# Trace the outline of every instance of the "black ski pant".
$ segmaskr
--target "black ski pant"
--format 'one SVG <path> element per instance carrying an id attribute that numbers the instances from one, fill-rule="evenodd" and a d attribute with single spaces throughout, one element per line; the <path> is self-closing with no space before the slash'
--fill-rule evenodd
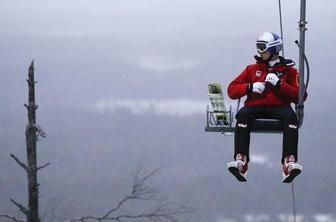
<path id="1" fill-rule="evenodd" d="M 237 123 L 236 123 L 234 143 L 234 158 L 238 152 L 247 156 L 247 161 L 249 161 L 249 154 L 250 138 L 251 126 L 254 119 L 277 119 L 281 121 L 283 129 L 283 145 L 281 162 L 283 163 L 285 158 L 289 155 L 294 155 L 296 161 L 297 160 L 298 140 L 298 120 L 296 114 L 290 106 L 245 106 L 240 109 L 236 115 Z"/>

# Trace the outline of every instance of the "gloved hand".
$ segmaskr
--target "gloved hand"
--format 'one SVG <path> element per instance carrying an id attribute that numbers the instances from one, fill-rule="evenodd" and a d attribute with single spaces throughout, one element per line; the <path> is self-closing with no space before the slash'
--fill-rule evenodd
<path id="1" fill-rule="evenodd" d="M 280 84 L 280 80 L 276 74 L 274 73 L 270 73 L 268 74 L 267 75 L 265 81 L 266 82 L 267 82 L 274 86 L 279 86 Z"/>
<path id="2" fill-rule="evenodd" d="M 253 83 L 250 83 L 250 87 L 249 85 L 251 91 L 255 93 L 262 94 L 265 89 L 265 83 L 263 82 L 257 82 Z"/>

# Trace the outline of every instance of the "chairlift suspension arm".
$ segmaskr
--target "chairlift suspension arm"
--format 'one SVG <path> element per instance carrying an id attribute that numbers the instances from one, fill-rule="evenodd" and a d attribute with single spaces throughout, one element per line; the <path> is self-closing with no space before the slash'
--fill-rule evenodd
<path id="1" fill-rule="evenodd" d="M 299 30 L 300 34 L 299 53 L 299 91 L 298 106 L 298 110 L 297 110 L 299 118 L 299 126 L 301 126 L 303 122 L 304 113 L 303 110 L 304 97 L 305 91 L 306 89 L 304 85 L 305 81 L 304 82 L 304 77 L 305 49 L 305 39 L 306 23 L 307 25 L 306 18 L 306 0 L 301 0 L 300 9 L 300 13 Z"/>

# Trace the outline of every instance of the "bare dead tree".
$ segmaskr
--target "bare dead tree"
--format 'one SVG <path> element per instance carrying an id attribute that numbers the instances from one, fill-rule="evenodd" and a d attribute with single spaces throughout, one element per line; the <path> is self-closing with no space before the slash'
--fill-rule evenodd
<path id="1" fill-rule="evenodd" d="M 72 219 L 71 222 L 85 222 L 89 220 L 104 221 L 108 220 L 111 221 L 123 222 L 124 220 L 137 219 L 148 219 L 157 222 L 165 221 L 172 222 L 177 222 L 182 214 L 190 213 L 192 209 L 178 204 L 165 202 L 165 199 L 158 190 L 147 185 L 147 182 L 158 170 L 147 172 L 138 169 L 135 175 L 133 185 L 130 193 L 116 204 L 116 206 L 107 211 L 104 215 L 98 216 L 86 216 L 76 219 Z M 0 218 L 5 218 L 17 222 L 40 222 L 39 211 L 39 185 L 37 179 L 37 172 L 50 164 L 48 163 L 38 167 L 37 162 L 37 156 L 36 145 L 39 136 L 45 137 L 45 134 L 40 126 L 36 125 L 36 111 L 38 107 L 35 103 L 35 85 L 36 83 L 34 79 L 34 62 L 33 60 L 28 70 L 28 77 L 27 81 L 29 90 L 28 95 L 29 97 L 28 102 L 25 106 L 28 112 L 28 123 L 26 127 L 26 142 L 27 164 L 23 162 L 13 154 L 10 155 L 20 167 L 24 169 L 27 174 L 28 182 L 28 206 L 25 206 L 12 199 L 9 200 L 26 216 L 26 220 L 16 218 L 12 216 L 4 214 L 0 214 Z M 121 208 L 132 201 L 139 201 L 137 202 L 150 201 L 155 202 L 155 207 L 148 211 L 140 213 L 122 213 Z M 55 208 L 51 208 L 51 212 L 55 210 Z"/>
<path id="2" fill-rule="evenodd" d="M 179 217 L 184 214 L 190 213 L 192 210 L 191 208 L 178 204 L 166 202 L 164 201 L 165 199 L 158 190 L 152 187 L 147 185 L 146 182 L 159 170 L 155 170 L 148 172 L 143 172 L 142 170 L 138 169 L 135 175 L 133 184 L 131 192 L 125 197 L 117 203 L 115 207 L 106 212 L 104 215 L 98 216 L 86 216 L 76 219 L 72 219 L 71 222 L 101 221 L 113 221 L 122 222 L 128 219 L 146 219 L 157 222 L 167 221 L 171 222 L 175 222 L 179 221 Z M 152 201 L 156 202 L 156 206 L 152 209 L 147 212 L 139 213 L 121 213 L 120 210 L 122 206 L 127 205 L 131 201 L 140 201 L 142 205 L 145 201 Z"/>
<path id="3" fill-rule="evenodd" d="M 37 172 L 42 169 L 48 166 L 50 164 L 48 163 L 38 167 L 37 162 L 37 156 L 36 145 L 39 136 L 45 137 L 45 133 L 43 131 L 41 127 L 36 124 L 36 111 L 38 107 L 35 103 L 35 85 L 36 83 L 34 79 L 34 61 L 32 61 L 29 67 L 28 72 L 28 104 L 24 104 L 28 112 L 28 122 L 25 133 L 26 137 L 26 146 L 27 164 L 21 161 L 13 154 L 9 155 L 14 159 L 18 165 L 24 169 L 27 174 L 28 184 L 28 205 L 27 207 L 17 202 L 12 199 L 10 199 L 13 204 L 18 207 L 21 212 L 26 216 L 26 222 L 40 222 L 39 213 L 39 185 L 37 179 Z M 25 221 L 6 215 L 0 215 L 2 217 L 10 219 L 17 222 Z"/>

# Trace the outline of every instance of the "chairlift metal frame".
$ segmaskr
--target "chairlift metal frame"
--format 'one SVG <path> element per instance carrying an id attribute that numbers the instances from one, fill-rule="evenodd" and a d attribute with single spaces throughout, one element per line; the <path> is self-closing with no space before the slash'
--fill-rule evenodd
<path id="1" fill-rule="evenodd" d="M 206 133 L 207 132 L 217 132 L 221 133 L 225 135 L 232 135 L 231 133 L 235 131 L 234 114 L 232 111 L 232 107 L 230 106 L 229 110 L 228 110 L 224 112 L 217 112 L 210 110 L 209 105 L 207 107 L 206 114 L 207 124 L 205 128 Z M 251 132 L 256 133 L 282 133 L 282 122 L 276 119 L 269 119 L 265 118 L 263 119 L 256 119 L 254 120 L 252 125 Z M 216 118 L 217 113 L 218 114 L 228 114 L 229 118 L 224 125 L 221 121 L 221 123 L 217 123 Z M 237 103 L 237 113 L 239 109 L 240 100 L 240 98 Z"/>

